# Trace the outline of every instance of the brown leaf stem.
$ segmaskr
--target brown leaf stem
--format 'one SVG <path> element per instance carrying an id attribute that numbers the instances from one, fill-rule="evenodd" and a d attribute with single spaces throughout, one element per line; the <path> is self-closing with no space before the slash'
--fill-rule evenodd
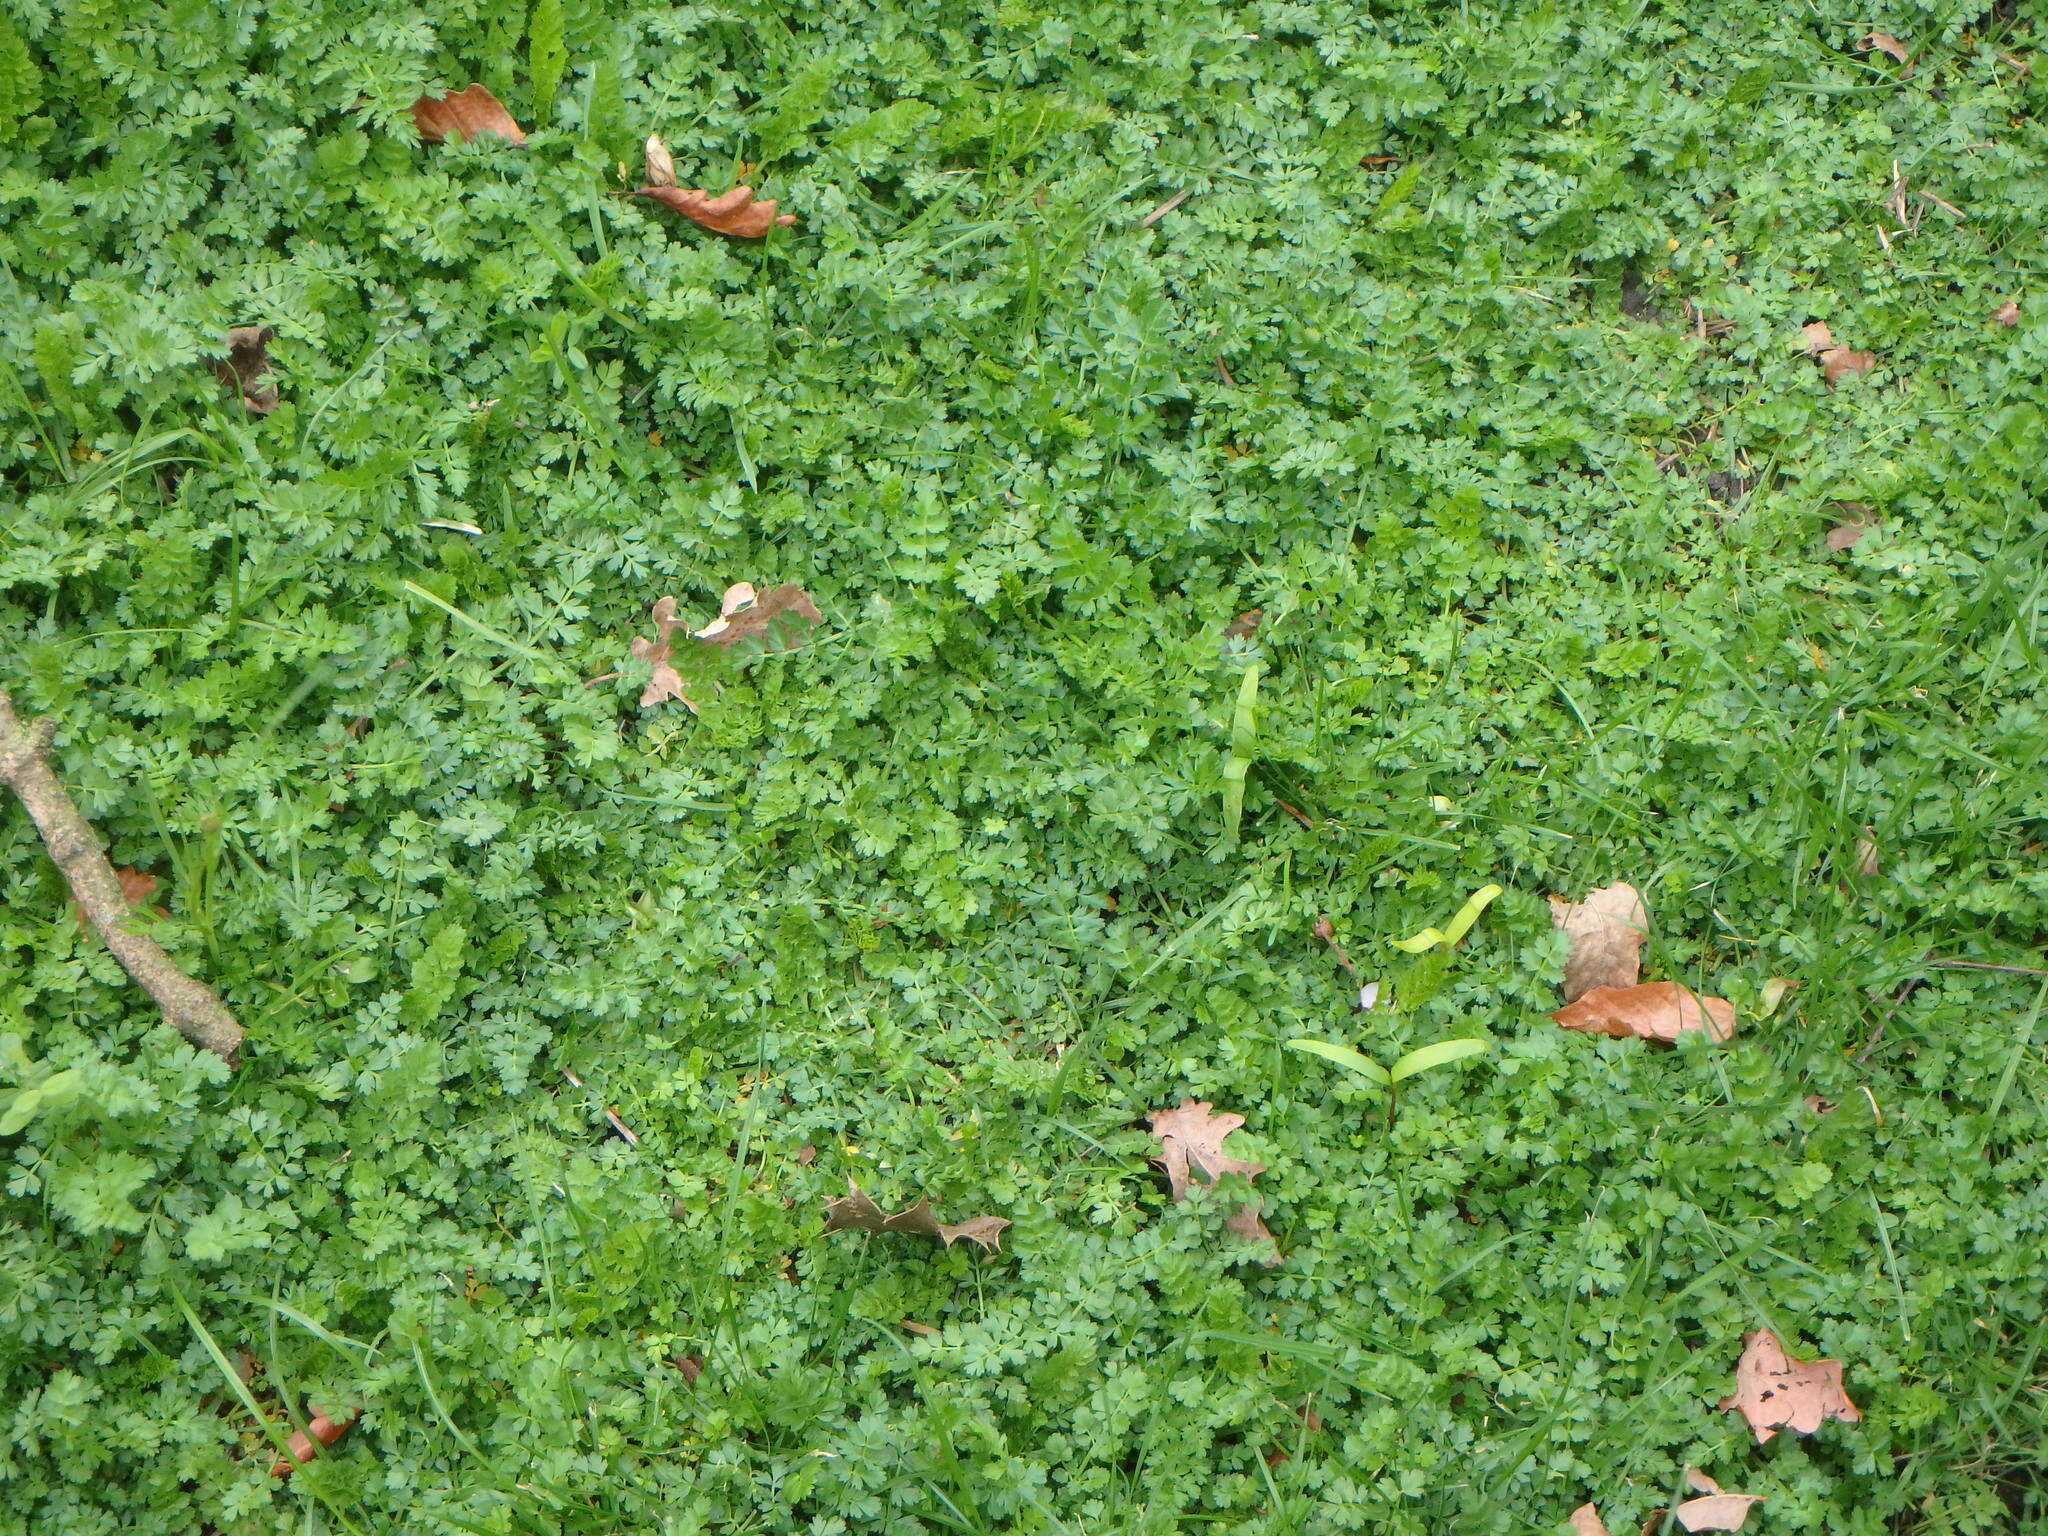
<path id="1" fill-rule="evenodd" d="M 8 693 L 0 689 L 0 779 L 26 807 L 51 858 L 65 878 L 81 911 L 130 976 L 153 996 L 166 1021 L 194 1043 L 235 1064 L 243 1037 L 242 1027 L 212 988 L 186 974 L 153 939 L 130 929 L 131 907 L 98 839 L 51 768 L 47 755 L 56 723 L 47 717 L 25 724 L 17 717 Z"/>

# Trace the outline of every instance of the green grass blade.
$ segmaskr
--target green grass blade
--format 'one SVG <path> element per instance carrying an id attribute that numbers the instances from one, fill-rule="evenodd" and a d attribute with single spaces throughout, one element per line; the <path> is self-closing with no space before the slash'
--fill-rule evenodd
<path id="1" fill-rule="evenodd" d="M 1308 1038 L 1295 1038 L 1284 1042 L 1288 1048 L 1321 1057 L 1365 1077 L 1377 1085 L 1385 1086 L 1392 1080 L 1387 1070 L 1355 1050 L 1337 1043 Z"/>
<path id="2" fill-rule="evenodd" d="M 1489 1049 L 1490 1042 L 1474 1038 L 1461 1038 L 1437 1042 L 1410 1052 L 1399 1058 L 1388 1072 L 1389 1081 L 1398 1082 L 1434 1067 L 1481 1053 Z"/>

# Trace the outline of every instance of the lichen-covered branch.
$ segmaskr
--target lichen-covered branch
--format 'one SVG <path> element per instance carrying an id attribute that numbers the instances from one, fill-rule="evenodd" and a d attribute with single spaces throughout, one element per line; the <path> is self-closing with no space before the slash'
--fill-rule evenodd
<path id="1" fill-rule="evenodd" d="M 235 1064 L 243 1035 L 242 1027 L 212 988 L 186 974 L 153 939 L 129 929 L 130 907 L 98 839 L 51 768 L 48 753 L 55 723 L 47 718 L 24 724 L 16 715 L 9 694 L 0 689 L 0 779 L 26 807 L 51 858 L 66 879 L 78 905 L 105 944 L 135 981 L 149 992 L 168 1022 L 194 1043 Z"/>

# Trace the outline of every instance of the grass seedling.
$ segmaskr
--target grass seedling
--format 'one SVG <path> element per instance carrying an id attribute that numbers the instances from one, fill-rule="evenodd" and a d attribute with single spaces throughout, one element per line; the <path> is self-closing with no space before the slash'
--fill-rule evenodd
<path id="1" fill-rule="evenodd" d="M 1287 1047 L 1330 1060 L 1386 1090 L 1386 1124 L 1391 1129 L 1395 1120 L 1397 1085 L 1408 1078 L 1436 1067 L 1484 1052 L 1491 1043 L 1477 1038 L 1458 1038 L 1441 1041 L 1406 1052 L 1390 1067 L 1384 1067 L 1352 1048 L 1336 1042 L 1303 1037 L 1286 1041 Z"/>

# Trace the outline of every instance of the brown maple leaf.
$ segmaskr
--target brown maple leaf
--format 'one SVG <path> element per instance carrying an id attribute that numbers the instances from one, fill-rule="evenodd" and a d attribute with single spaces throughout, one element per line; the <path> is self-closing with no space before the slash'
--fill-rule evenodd
<path id="1" fill-rule="evenodd" d="M 1745 1335 L 1743 1353 L 1736 1366 L 1736 1391 L 1719 1402 L 1720 1409 L 1739 1412 L 1747 1419 L 1759 1444 L 1772 1440 L 1781 1425 L 1801 1434 L 1812 1434 L 1828 1417 L 1856 1423 L 1863 1416 L 1846 1394 L 1841 1362 L 1833 1360 L 1802 1362 L 1790 1359 L 1773 1333 L 1764 1328 Z"/>
<path id="2" fill-rule="evenodd" d="M 849 1194 L 826 1204 L 826 1231 L 855 1230 L 914 1234 L 934 1238 L 948 1247 L 963 1237 L 992 1252 L 1000 1249 L 1000 1233 L 1012 1223 L 1008 1219 L 983 1215 L 955 1224 L 940 1223 L 932 1212 L 927 1199 L 921 1196 L 913 1205 L 892 1215 L 885 1214 L 849 1175 Z"/>
<path id="3" fill-rule="evenodd" d="M 675 598 L 666 595 L 653 605 L 652 616 L 657 632 L 655 640 L 634 636 L 629 650 L 633 657 L 650 660 L 653 671 L 639 701 L 643 708 L 671 698 L 680 701 L 695 714 L 698 707 L 686 696 L 682 679 L 672 662 L 672 634 L 681 622 L 675 618 Z"/>
<path id="4" fill-rule="evenodd" d="M 227 332 L 228 356 L 212 361 L 213 370 L 220 381 L 240 391 L 244 408 L 251 414 L 267 415 L 278 406 L 279 394 L 276 386 L 268 381 L 273 373 L 266 345 L 275 333 L 268 326 L 236 326 Z"/>
<path id="5" fill-rule="evenodd" d="M 1636 889 L 1624 881 L 1591 891 L 1576 904 L 1549 897 L 1554 927 L 1564 932 L 1568 946 L 1563 985 L 1566 1002 L 1574 1002 L 1595 987 L 1631 987 L 1640 979 L 1640 951 L 1647 934 L 1647 912 Z"/>
<path id="6" fill-rule="evenodd" d="M 1676 983 L 1665 981 L 1626 987 L 1595 987 L 1566 1007 L 1552 1013 L 1553 1020 L 1564 1028 L 1619 1038 L 1637 1037 L 1670 1044 L 1685 1032 L 1704 1029 L 1716 1041 L 1726 1041 L 1734 1032 L 1734 1007 L 1723 997 L 1700 997 Z"/>
<path id="7" fill-rule="evenodd" d="M 1879 51 L 1889 56 L 1902 66 L 1910 63 L 1910 56 L 1904 44 L 1894 35 L 1884 32 L 1873 31 L 1861 37 L 1856 44 L 1856 52 Z"/>
<path id="8" fill-rule="evenodd" d="M 652 199 L 714 231 L 735 238 L 761 238 L 775 225 L 794 225 L 795 215 L 777 213 L 775 200 L 756 201 L 751 188 L 742 184 L 714 197 L 702 188 L 680 188 L 673 185 L 648 184 L 637 189 L 631 195 Z"/>
<path id="9" fill-rule="evenodd" d="M 495 135 L 515 145 L 524 145 L 527 137 L 502 103 L 480 83 L 473 83 L 460 91 L 440 96 L 422 95 L 409 108 L 423 142 L 442 143 L 451 133 L 466 141 L 487 134 Z"/>
<path id="10" fill-rule="evenodd" d="M 2015 300 L 2007 299 L 1990 317 L 1995 323 L 2008 327 L 2016 326 L 2019 322 L 2021 311 L 2019 303 Z"/>
<path id="11" fill-rule="evenodd" d="M 802 643 L 802 628 L 822 623 L 822 615 L 805 589 L 793 583 L 780 584 L 759 595 L 751 583 L 741 582 L 729 586 L 722 598 L 720 616 L 702 629 L 692 631 L 695 638 L 713 645 L 731 645 L 744 641 L 759 640 L 767 650 L 792 650 Z"/>
<path id="12" fill-rule="evenodd" d="M 1176 1107 L 1148 1113 L 1147 1120 L 1162 1149 L 1153 1159 L 1167 1174 L 1172 1201 L 1186 1200 L 1191 1172 L 1210 1184 L 1228 1174 L 1241 1174 L 1248 1180 L 1263 1172 L 1265 1165 L 1229 1156 L 1222 1149 L 1223 1140 L 1244 1124 L 1244 1116 L 1233 1113 L 1214 1114 L 1211 1102 L 1185 1099 Z M 1253 1200 L 1239 1207 L 1226 1221 L 1226 1229 L 1244 1240 L 1272 1244 L 1271 1253 L 1260 1260 L 1269 1266 L 1281 1263 L 1276 1240 L 1261 1219 L 1259 1201 Z"/>

